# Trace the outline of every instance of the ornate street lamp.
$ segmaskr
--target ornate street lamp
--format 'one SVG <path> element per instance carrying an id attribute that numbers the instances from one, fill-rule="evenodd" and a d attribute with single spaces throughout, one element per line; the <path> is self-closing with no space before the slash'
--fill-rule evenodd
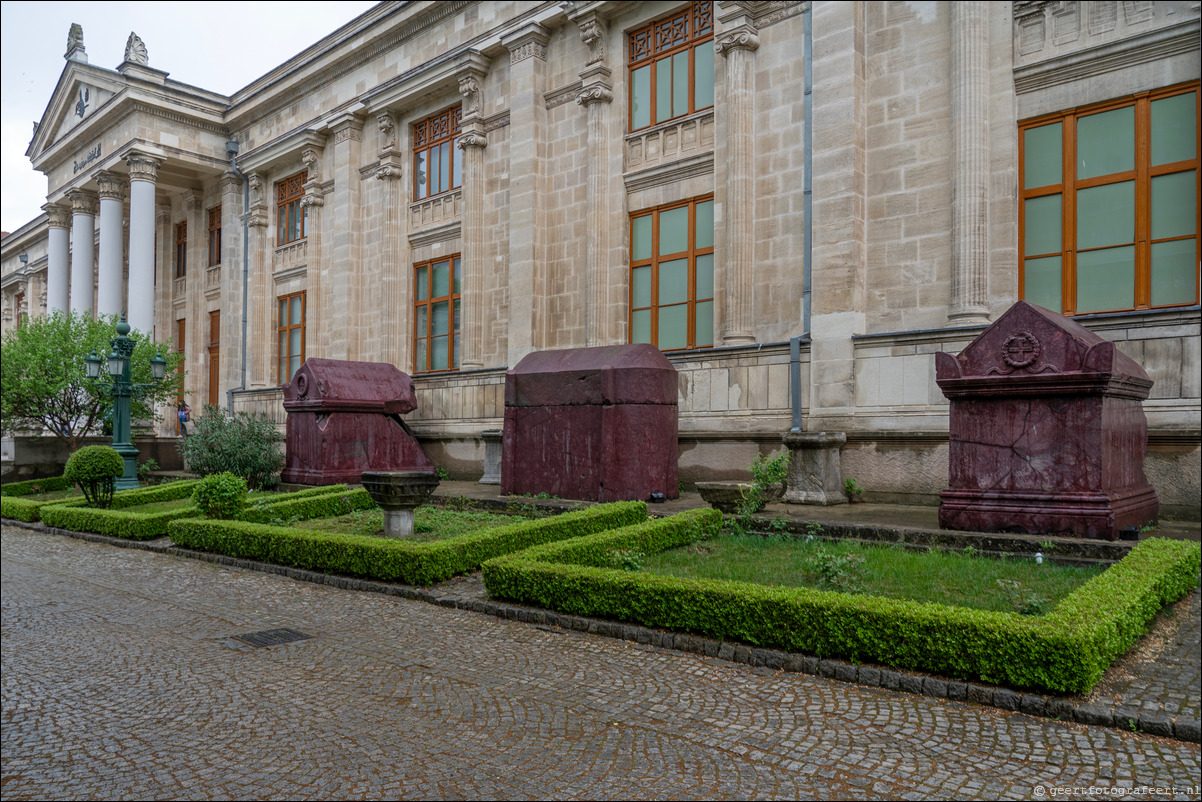
<path id="1" fill-rule="evenodd" d="M 88 378 L 108 391 L 113 399 L 112 428 L 112 446 L 124 459 L 124 474 L 116 481 L 115 490 L 138 488 L 137 469 L 138 449 L 131 443 L 131 400 L 162 380 L 165 375 L 166 361 L 159 352 L 150 360 L 154 384 L 134 384 L 131 380 L 131 358 L 137 341 L 128 336 L 130 328 L 123 314 L 116 327 L 117 337 L 110 341 L 111 352 L 103 359 L 94 351 L 84 359 L 86 366 Z M 106 361 L 110 381 L 102 381 L 101 376 L 101 365 Z"/>

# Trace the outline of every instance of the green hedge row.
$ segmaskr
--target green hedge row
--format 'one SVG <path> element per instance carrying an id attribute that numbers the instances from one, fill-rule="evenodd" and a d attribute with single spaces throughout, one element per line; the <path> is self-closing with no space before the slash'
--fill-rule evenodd
<path id="1" fill-rule="evenodd" d="M 27 522 L 36 522 L 40 520 L 40 511 L 42 507 L 56 503 L 52 501 L 41 501 L 29 498 L 2 496 L 0 500 L 0 517 Z"/>
<path id="2" fill-rule="evenodd" d="M 1069 595 L 1047 616 L 1033 617 L 854 594 L 703 579 L 686 579 L 613 569 L 612 551 L 626 549 L 652 553 L 692 542 L 694 528 L 688 519 L 700 510 L 614 532 L 541 547 L 486 562 L 482 577 L 490 594 L 572 614 L 610 618 L 762 646 L 939 673 L 1016 687 L 1082 693 L 1094 686 L 1110 663 L 1133 643 L 1164 603 L 1180 598 L 1197 584 L 1202 552 L 1198 544 L 1157 539 L 1142 542 L 1125 559 Z"/>
<path id="3" fill-rule="evenodd" d="M 646 519 L 646 505 L 642 502 L 620 502 L 597 506 L 557 516 L 470 533 L 444 541 L 419 543 L 378 537 L 335 534 L 237 521 L 184 520 L 175 522 L 169 530 L 172 540 L 180 546 L 307 569 L 386 581 L 427 586 L 478 569 L 485 560 L 542 543 L 569 539 L 616 527 L 626 526 Z"/>
<path id="4" fill-rule="evenodd" d="M 268 506 L 311 496 L 332 494 L 347 491 L 347 484 L 334 484 L 325 486 L 316 486 L 301 490 L 282 493 L 274 493 L 252 494 L 251 506 Z"/>
<path id="5" fill-rule="evenodd" d="M 9 497 L 23 496 L 32 493 L 35 486 L 42 492 L 51 492 L 68 489 L 73 485 L 62 476 L 39 479 L 29 480 L 4 484 L 0 484 L 0 496 Z"/>
<path id="6" fill-rule="evenodd" d="M 114 494 L 111 509 L 117 510 L 148 504 L 185 498 L 191 495 L 198 480 L 183 480 L 154 486 L 119 491 Z M 80 496 L 75 498 L 51 500 L 47 501 L 20 497 L 0 497 L 0 516 L 26 522 L 36 522 L 42 519 L 42 509 L 49 506 L 62 507 L 81 507 L 87 504 L 86 499 Z"/>
<path id="7" fill-rule="evenodd" d="M 168 526 L 171 521 L 199 514 L 198 508 L 191 505 L 174 510 L 157 513 L 141 513 L 118 509 L 98 509 L 80 506 L 64 505 L 52 505 L 41 510 L 42 521 L 47 525 L 79 532 L 88 532 L 136 540 L 149 540 L 166 535 Z"/>
<path id="8" fill-rule="evenodd" d="M 271 523 L 277 521 L 293 521 L 344 515 L 352 511 L 373 509 L 377 506 L 366 489 L 360 488 L 353 490 L 344 490 L 319 494 L 314 494 L 309 491 L 298 491 L 307 495 L 289 498 L 263 505 L 256 505 L 245 510 L 238 516 L 239 520 L 256 523 Z"/>

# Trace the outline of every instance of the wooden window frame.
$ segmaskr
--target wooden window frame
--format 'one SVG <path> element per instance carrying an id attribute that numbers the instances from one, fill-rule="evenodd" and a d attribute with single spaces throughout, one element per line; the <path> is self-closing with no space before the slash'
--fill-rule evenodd
<path id="1" fill-rule="evenodd" d="M 714 106 L 695 107 L 696 50 L 698 46 L 714 40 L 713 0 L 691 0 L 688 6 L 630 31 L 627 36 L 628 86 L 628 130 L 632 132 L 645 130 Z M 688 111 L 656 122 L 657 92 L 656 61 L 687 50 L 689 54 L 688 79 L 687 83 Z M 650 116 L 647 126 L 634 127 L 634 71 L 650 64 Z M 681 41 L 662 42 L 660 34 L 683 18 L 685 23 Z M 693 33 L 699 28 L 706 29 L 705 33 L 698 35 Z"/>
<path id="2" fill-rule="evenodd" d="M 219 393 L 220 377 L 220 310 L 210 310 L 209 315 L 209 341 L 207 349 L 208 355 L 208 403 L 212 405 L 219 405 L 220 401 Z"/>
<path id="3" fill-rule="evenodd" d="M 698 345 L 696 335 L 696 304 L 700 302 L 713 302 L 715 297 L 703 298 L 696 297 L 697 257 L 716 253 L 714 246 L 700 248 L 696 247 L 697 205 L 709 201 L 714 201 L 714 195 L 710 194 L 637 211 L 630 214 L 629 225 L 628 253 L 631 257 L 628 278 L 628 341 L 634 343 L 634 315 L 636 311 L 651 310 L 651 343 L 659 349 L 659 309 L 682 304 L 659 304 L 659 267 L 661 263 L 687 258 L 688 262 L 687 289 L 687 345 L 683 348 L 666 349 L 672 352 L 714 348 L 712 333 L 710 343 Z M 684 207 L 688 208 L 687 250 L 663 255 L 659 254 L 660 215 L 665 212 Z M 634 260 L 634 220 L 648 215 L 652 216 L 651 257 L 644 259 Z M 637 268 L 651 266 L 651 305 L 640 307 L 634 307 L 634 270 Z"/>
<path id="4" fill-rule="evenodd" d="M 184 384 L 186 361 L 185 343 L 186 335 L 186 318 L 177 318 L 176 323 L 176 335 L 175 350 L 182 357 L 177 364 L 176 382 L 177 386 L 177 406 L 185 402 L 184 389 Z M 172 415 L 177 436 L 181 434 L 180 429 L 180 424 L 176 410 L 172 410 Z"/>
<path id="5" fill-rule="evenodd" d="M 297 355 L 292 353 L 289 345 L 292 331 L 299 329 L 301 333 L 300 340 L 300 364 L 297 369 L 306 362 L 307 292 L 302 290 L 277 297 L 277 332 L 276 336 L 277 354 L 276 360 L 277 368 L 277 385 L 282 386 L 288 384 L 292 377 L 287 375 L 290 358 Z M 301 318 L 299 323 L 290 325 L 288 313 L 291 307 L 291 300 L 298 297 L 301 299 Z M 281 352 L 281 334 L 286 348 Z M 284 313 L 279 312 L 282 304 Z"/>
<path id="6" fill-rule="evenodd" d="M 461 183 L 454 183 L 455 169 L 460 160 L 455 144 L 462 131 L 462 105 L 460 104 L 432 115 L 414 124 L 412 128 L 413 140 L 413 202 L 423 201 L 449 192 L 461 187 Z M 448 162 L 449 178 L 447 188 L 436 192 L 432 191 L 433 172 L 430 168 L 430 151 L 445 143 L 450 143 L 450 158 Z M 419 181 L 419 160 L 424 154 L 426 158 L 425 183 L 424 188 Z"/>
<path id="7" fill-rule="evenodd" d="M 208 267 L 220 266 L 221 260 L 222 228 L 221 216 L 222 212 L 221 204 L 207 210 L 208 218 Z"/>
<path id="8" fill-rule="evenodd" d="M 307 169 L 281 180 L 276 183 L 276 202 L 277 212 L 276 216 L 277 248 L 307 238 L 305 209 L 300 203 L 304 195 L 304 185 L 307 180 Z M 286 223 L 290 212 L 299 218 L 299 236 L 288 238 L 292 231 Z"/>
<path id="9" fill-rule="evenodd" d="M 187 274 L 187 221 L 183 221 L 175 224 L 175 278 L 184 278 Z"/>
<path id="10" fill-rule="evenodd" d="M 457 324 L 456 306 L 461 304 L 461 293 L 455 290 L 457 276 L 462 268 L 462 254 L 453 253 L 413 264 L 414 300 L 412 336 L 413 348 L 413 370 L 415 374 L 445 373 L 458 370 L 459 350 L 456 346 L 456 338 L 462 334 Z M 432 339 L 433 305 L 442 301 L 448 302 L 449 320 L 447 368 L 431 368 L 433 351 L 429 345 Z M 436 297 L 432 295 L 431 266 L 447 261 L 450 266 L 450 275 L 448 283 L 449 294 Z M 427 298 L 419 300 L 417 291 L 418 271 L 427 268 Z M 426 308 L 426 329 L 424 333 L 418 331 L 418 309 Z M 426 356 L 424 365 L 418 365 L 419 344 L 422 340 L 426 342 Z"/>
<path id="11" fill-rule="evenodd" d="M 1026 259 L 1060 256 L 1061 260 L 1061 310 L 1055 310 L 1067 316 L 1174 308 L 1199 304 L 1199 279 L 1195 271 L 1195 292 L 1193 300 L 1158 306 L 1151 305 L 1151 246 L 1159 242 L 1189 239 L 1183 236 L 1151 240 L 1151 189 L 1153 177 L 1192 170 L 1195 174 L 1196 209 L 1202 209 L 1202 125 L 1196 122 L 1194 159 L 1151 166 L 1151 102 L 1192 92 L 1195 96 L 1195 111 L 1202 105 L 1202 82 L 1194 81 L 1105 102 L 1071 109 L 1022 121 L 1018 133 L 1019 153 L 1018 298 L 1025 297 Z M 1135 270 L 1134 307 L 1077 313 L 1077 208 L 1077 191 L 1127 181 L 1135 183 Z M 1081 118 L 1126 107 L 1135 107 L 1135 154 L 1133 170 L 1077 180 L 1077 123 Z M 1028 189 L 1025 185 L 1025 134 L 1028 130 L 1058 123 L 1062 124 L 1062 171 L 1060 183 Z M 1026 202 L 1031 198 L 1061 195 L 1061 249 L 1058 253 L 1026 254 Z M 1195 231 L 1195 266 L 1202 257 L 1202 229 Z"/>

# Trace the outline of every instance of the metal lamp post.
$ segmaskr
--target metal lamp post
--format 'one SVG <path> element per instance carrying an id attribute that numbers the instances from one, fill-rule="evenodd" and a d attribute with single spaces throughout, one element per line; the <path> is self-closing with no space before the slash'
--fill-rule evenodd
<path id="1" fill-rule="evenodd" d="M 130 328 L 123 314 L 116 327 L 117 337 L 110 341 L 111 351 L 104 360 L 93 351 L 85 360 L 89 379 L 106 388 L 113 399 L 112 428 L 112 447 L 122 456 L 124 463 L 124 473 L 115 483 L 115 490 L 138 488 L 137 467 L 138 450 L 131 442 L 131 400 L 154 384 L 134 384 L 131 380 L 131 363 L 136 341 L 128 336 Z M 151 359 L 152 377 L 156 385 L 165 377 L 166 361 L 159 352 Z M 107 360 L 108 382 L 101 380 L 101 366 Z"/>

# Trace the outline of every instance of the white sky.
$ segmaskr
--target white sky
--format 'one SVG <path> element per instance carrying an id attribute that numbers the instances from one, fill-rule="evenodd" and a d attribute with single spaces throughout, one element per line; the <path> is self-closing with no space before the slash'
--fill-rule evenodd
<path id="1" fill-rule="evenodd" d="M 4 2 L 0 4 L 0 229 L 10 233 L 39 215 L 46 198 L 46 177 L 34 171 L 25 155 L 32 133 L 33 122 L 40 119 L 66 63 L 64 59 L 70 23 L 81 23 L 89 64 L 113 70 L 122 62 L 129 32 L 136 32 L 146 45 L 150 67 L 166 71 L 172 79 L 226 95 L 232 94 L 376 4 L 350 0 L 286 5 L 274 2 Z"/>

